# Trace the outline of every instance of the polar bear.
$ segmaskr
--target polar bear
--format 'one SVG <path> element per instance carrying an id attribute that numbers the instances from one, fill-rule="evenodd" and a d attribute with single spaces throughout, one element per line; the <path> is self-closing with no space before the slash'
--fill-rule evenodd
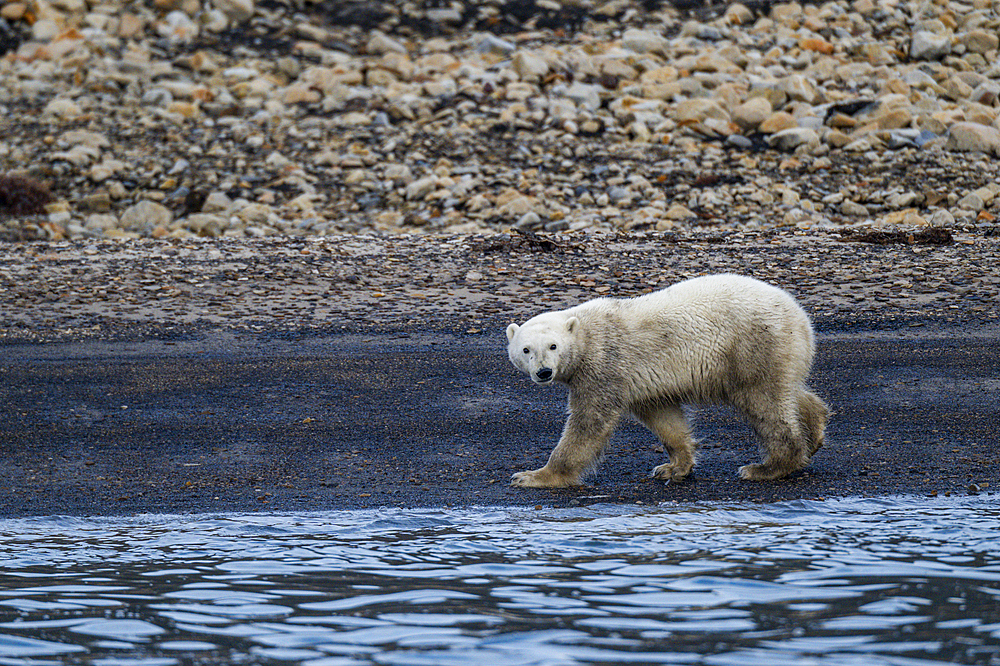
<path id="1" fill-rule="evenodd" d="M 745 276 L 722 274 L 690 279 L 653 293 L 629 299 L 599 298 L 565 310 L 542 313 L 520 326 L 512 324 L 506 329 L 510 362 L 540 386 L 560 382 L 569 386 L 569 415 L 561 437 L 543 468 L 514 474 L 511 481 L 514 486 L 560 487 L 580 484 L 583 476 L 594 469 L 619 420 L 630 411 L 660 439 L 669 455 L 669 462 L 655 467 L 652 477 L 669 481 L 682 481 L 692 470 L 696 445 L 681 404 L 731 404 L 747 419 L 761 441 L 765 455 L 762 463 L 740 467 L 742 479 L 773 481 L 805 466 L 822 445 L 829 411 L 825 403 L 804 385 L 814 356 L 814 336 L 808 316 L 786 291 Z"/>

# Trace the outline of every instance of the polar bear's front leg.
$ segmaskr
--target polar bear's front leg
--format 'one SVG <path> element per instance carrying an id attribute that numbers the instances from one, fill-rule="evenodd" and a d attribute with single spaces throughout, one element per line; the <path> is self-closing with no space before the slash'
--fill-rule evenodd
<path id="1" fill-rule="evenodd" d="M 511 485 L 526 487 L 564 487 L 582 484 L 583 476 L 597 465 L 599 459 L 621 417 L 622 412 L 598 408 L 575 398 L 571 392 L 570 403 L 570 413 L 560 440 L 552 452 L 545 466 L 536 470 L 516 473 L 512 476 Z"/>
<path id="2" fill-rule="evenodd" d="M 657 479 L 676 482 L 685 479 L 690 473 L 695 463 L 695 442 L 692 437 L 690 426 L 680 404 L 664 404 L 636 411 L 636 415 L 657 437 L 663 445 L 670 458 L 670 462 L 656 466 L 653 470 L 651 476 Z"/>
<path id="3" fill-rule="evenodd" d="M 547 466 L 536 470 L 519 472 L 512 475 L 511 480 L 511 486 L 528 487 L 566 487 L 581 484 L 579 476 L 565 475 L 553 472 Z"/>

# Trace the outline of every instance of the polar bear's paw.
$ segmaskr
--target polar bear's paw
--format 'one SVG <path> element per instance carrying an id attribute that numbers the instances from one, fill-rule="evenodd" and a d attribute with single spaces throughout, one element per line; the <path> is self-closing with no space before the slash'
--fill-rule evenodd
<path id="1" fill-rule="evenodd" d="M 554 473 L 544 468 L 536 470 L 520 472 L 513 474 L 511 478 L 511 485 L 522 487 L 564 487 L 580 485 L 579 479 L 563 474 Z"/>
<path id="2" fill-rule="evenodd" d="M 776 466 L 765 464 L 750 464 L 739 468 L 739 475 L 743 480 L 762 481 L 768 481 L 778 479 L 788 475 L 792 470 L 784 469 Z"/>
<path id="3" fill-rule="evenodd" d="M 650 477 L 661 480 L 678 482 L 684 480 L 690 474 L 693 464 L 682 464 L 673 462 L 654 467 Z"/>

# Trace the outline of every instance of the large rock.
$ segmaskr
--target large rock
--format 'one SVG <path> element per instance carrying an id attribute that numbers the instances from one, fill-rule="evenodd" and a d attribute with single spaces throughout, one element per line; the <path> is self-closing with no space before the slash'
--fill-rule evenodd
<path id="1" fill-rule="evenodd" d="M 763 97 L 752 97 L 732 110 L 732 120 L 745 131 L 752 131 L 757 129 L 766 119 L 770 117 L 773 111 L 771 105 L 767 99 Z"/>
<path id="2" fill-rule="evenodd" d="M 682 101 L 676 106 L 675 118 L 678 123 L 690 123 L 701 122 L 708 118 L 714 118 L 729 121 L 730 117 L 727 111 L 715 100 L 703 98 L 697 98 Z"/>
<path id="3" fill-rule="evenodd" d="M 242 23 L 249 20 L 253 15 L 255 11 L 254 0 L 213 0 L 214 6 L 224 14 L 230 20 L 236 23 Z"/>
<path id="4" fill-rule="evenodd" d="M 968 122 L 958 122 L 951 126 L 945 145 L 946 150 L 965 152 L 980 152 L 1000 155 L 1000 130 L 989 126 Z"/>
<path id="5" fill-rule="evenodd" d="M 802 101 L 811 104 L 816 101 L 817 94 L 815 89 L 808 79 L 801 75 L 795 74 L 780 79 L 777 83 L 778 90 L 785 93 L 790 100 Z"/>
<path id="6" fill-rule="evenodd" d="M 911 60 L 937 60 L 951 53 L 951 38 L 947 35 L 939 35 L 929 31 L 918 31 L 912 34 L 909 56 Z"/>
<path id="7" fill-rule="evenodd" d="M 519 51 L 514 56 L 511 65 L 522 81 L 536 82 L 544 78 L 549 72 L 549 65 L 544 58 L 532 53 L 523 51 Z"/>
<path id="8" fill-rule="evenodd" d="M 143 200 L 128 208 L 122 213 L 120 220 L 120 226 L 126 230 L 137 231 L 147 234 L 157 227 L 165 227 L 174 219 L 171 211 L 162 205 L 148 200 Z"/>
<path id="9" fill-rule="evenodd" d="M 600 86 L 576 82 L 566 89 L 564 95 L 576 103 L 580 107 L 591 110 L 597 110 L 601 106 Z"/>
<path id="10" fill-rule="evenodd" d="M 768 116 L 759 126 L 759 131 L 766 134 L 771 134 L 797 127 L 798 123 L 792 115 L 786 112 L 780 111 Z"/>
<path id="11" fill-rule="evenodd" d="M 995 32 L 978 29 L 974 29 L 962 36 L 960 42 L 965 45 L 968 51 L 985 55 L 991 51 L 997 50 L 1000 45 L 1000 38 Z"/>
<path id="12" fill-rule="evenodd" d="M 638 53 L 655 52 L 661 52 L 665 51 L 669 41 L 661 35 L 651 31 L 636 29 L 627 29 L 623 35 L 621 41 L 622 47 Z"/>

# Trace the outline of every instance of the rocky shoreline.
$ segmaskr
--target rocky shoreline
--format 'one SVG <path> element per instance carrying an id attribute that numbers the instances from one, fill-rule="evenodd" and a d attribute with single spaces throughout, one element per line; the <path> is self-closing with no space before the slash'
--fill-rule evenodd
<path id="1" fill-rule="evenodd" d="M 631 297 L 697 275 L 730 271 L 754 276 L 789 289 L 803 304 L 822 334 L 871 334 L 878 331 L 898 337 L 933 336 L 945 331 L 996 337 L 1000 305 L 1000 275 L 996 271 L 999 237 L 978 238 L 973 233 L 937 234 L 880 231 L 861 235 L 795 230 L 763 232 L 622 234 L 543 234 L 343 236 L 317 238 L 108 240 L 0 244 L 0 291 L 6 294 L 0 316 L 0 344 L 97 339 L 191 339 L 214 329 L 270 337 L 403 333 L 441 333 L 495 337 L 500 346 L 507 323 L 600 296 Z"/>
<path id="2" fill-rule="evenodd" d="M 289 237 L 379 233 L 485 234 L 516 229 L 539 232 L 669 232 L 699 235 L 781 229 L 822 235 L 856 227 L 883 229 L 945 228 L 980 239 L 993 233 L 1000 204 L 999 7 L 988 0 L 913 1 L 835 0 L 820 5 L 791 3 L 702 4 L 584 0 L 325 3 L 240 0 L 4 0 L 0 7 L 0 171 L 0 236 L 8 240 Z M 51 193 L 43 208 L 37 198 L 36 185 Z"/>

